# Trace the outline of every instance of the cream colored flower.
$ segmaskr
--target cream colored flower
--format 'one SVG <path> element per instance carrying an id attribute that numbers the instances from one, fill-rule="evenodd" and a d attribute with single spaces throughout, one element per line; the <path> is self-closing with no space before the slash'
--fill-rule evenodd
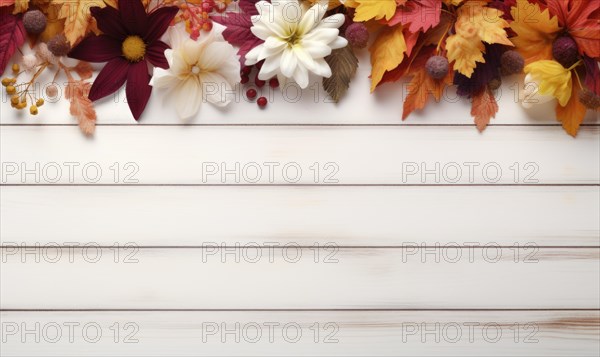
<path id="1" fill-rule="evenodd" d="M 265 60 L 257 77 L 264 80 L 277 76 L 280 83 L 285 83 L 286 79 L 293 79 L 302 88 L 306 88 L 309 83 L 309 73 L 322 77 L 330 77 L 332 73 L 330 68 L 324 58 L 330 54 L 333 49 L 342 48 L 347 45 L 347 40 L 339 36 L 339 28 L 344 22 L 345 18 L 343 14 L 337 14 L 324 18 L 327 7 L 327 1 L 322 1 L 310 7 L 295 0 L 273 0 L 271 4 L 263 0 L 255 4 L 259 14 L 252 17 L 253 25 L 251 29 L 252 33 L 265 42 L 251 50 L 246 56 L 246 64 L 250 65 Z"/>
<path id="2" fill-rule="evenodd" d="M 183 119 L 188 119 L 197 114 L 203 101 L 207 101 L 221 107 L 226 105 L 231 101 L 233 86 L 240 81 L 240 65 L 236 51 L 233 46 L 226 42 L 221 34 L 223 29 L 216 27 L 209 33 L 204 35 L 197 41 L 191 40 L 181 25 L 169 29 L 172 49 L 165 50 L 165 55 L 171 67 L 167 70 L 155 67 L 150 84 L 157 88 L 167 88 L 170 92 L 166 100 L 174 103 L 178 115 Z"/>

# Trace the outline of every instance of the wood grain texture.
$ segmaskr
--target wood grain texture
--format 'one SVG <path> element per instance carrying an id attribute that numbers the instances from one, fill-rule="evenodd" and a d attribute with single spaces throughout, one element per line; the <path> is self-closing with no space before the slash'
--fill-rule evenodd
<path id="1" fill-rule="evenodd" d="M 552 249 L 546 248 L 518 251 L 509 248 L 397 249 L 302 248 L 289 246 L 280 248 L 262 247 L 192 249 L 124 249 L 104 248 L 2 249 L 0 293 L 2 309 L 37 308 L 281 308 L 593 308 L 600 309 L 600 249 Z"/>
<path id="2" fill-rule="evenodd" d="M 600 246 L 600 189 L 596 187 L 116 187 L 10 187 L 0 187 L 0 242 L 4 245 L 29 245 L 68 244 L 123 245 L 130 242 L 139 246 L 200 246 L 211 243 L 229 246 L 256 244 L 295 244 L 304 246 L 331 243 L 341 246 L 444 246 L 454 243 L 461 245 L 479 245 L 494 244 L 504 246 L 533 244 L 539 246 Z"/>
<path id="3" fill-rule="evenodd" d="M 600 313 L 596 311 L 435 311 L 407 311 L 275 312 L 183 312 L 1 312 L 0 319 L 6 328 L 13 329 L 2 347 L 4 356 L 164 356 L 168 355 L 185 356 L 452 356 L 597 356 L 599 351 Z M 40 333 L 23 336 L 23 328 L 34 330 L 37 323 Z M 61 338 L 56 338 L 55 331 L 62 332 Z M 72 326 L 72 335 L 68 333 L 68 326 Z M 96 337 L 96 331 L 101 331 L 100 337 Z M 33 343 L 38 335 L 39 343 Z"/>
<path id="4" fill-rule="evenodd" d="M 467 127 L 393 127 L 343 128 L 216 127 L 107 127 L 92 140 L 76 134 L 76 128 L 54 127 L 4 127 L 0 132 L 0 149 L 3 173 L 2 183 L 87 183 L 108 184 L 134 182 L 145 184 L 419 184 L 600 184 L 600 127 L 583 127 L 576 141 L 556 127 L 497 128 L 482 135 Z M 116 162 L 121 171 L 117 179 L 111 169 Z M 317 178 L 313 169 L 315 161 L 320 170 Z M 127 181 L 128 175 L 136 170 L 126 163 L 133 163 L 137 171 Z M 74 164 L 72 176 L 65 163 Z M 34 170 L 39 175 L 25 174 L 25 169 Z M 520 172 L 515 175 L 515 162 Z"/>

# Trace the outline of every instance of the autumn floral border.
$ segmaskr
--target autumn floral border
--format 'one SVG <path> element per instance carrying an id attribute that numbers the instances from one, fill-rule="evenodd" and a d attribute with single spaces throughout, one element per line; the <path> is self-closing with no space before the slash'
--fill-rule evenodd
<path id="1" fill-rule="evenodd" d="M 593 1 L 573 0 L 259 0 L 0 0 L 0 75 L 12 107 L 36 115 L 48 98 L 56 97 L 58 89 L 53 83 L 62 75 L 67 79 L 64 98 L 70 102 L 70 113 L 78 122 L 83 133 L 93 135 L 96 121 L 94 102 L 111 94 L 124 86 L 128 104 L 135 119 L 139 120 L 153 91 L 167 96 L 182 119 L 196 116 L 203 101 L 222 107 L 230 103 L 223 93 L 238 85 L 247 86 L 245 95 L 263 109 L 269 101 L 259 93 L 264 86 L 275 88 L 291 83 L 305 88 L 317 78 L 333 101 L 341 101 L 359 67 L 355 51 L 368 47 L 371 65 L 371 91 L 378 90 L 383 83 L 408 81 L 408 94 L 405 98 L 402 119 L 425 107 L 431 98 L 438 103 L 448 87 L 455 86 L 458 95 L 470 101 L 475 125 L 482 132 L 499 110 L 494 94 L 505 76 L 524 74 L 524 80 L 519 89 L 519 97 L 524 107 L 545 103 L 556 106 L 556 117 L 568 134 L 575 137 L 588 111 L 600 111 L 600 9 Z M 42 74 L 53 74 L 53 81 L 45 86 L 43 96 L 32 91 Z M 95 80 L 91 63 L 104 63 Z"/>

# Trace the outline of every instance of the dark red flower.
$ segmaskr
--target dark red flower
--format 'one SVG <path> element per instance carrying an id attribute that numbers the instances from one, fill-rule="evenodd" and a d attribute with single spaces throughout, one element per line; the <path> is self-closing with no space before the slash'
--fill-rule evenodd
<path id="1" fill-rule="evenodd" d="M 103 35 L 86 37 L 69 53 L 69 57 L 90 62 L 107 62 L 93 83 L 88 98 L 93 101 L 103 98 L 115 92 L 126 82 L 126 95 L 128 104 L 135 119 L 139 119 L 149 99 L 152 88 L 149 84 L 150 78 L 147 61 L 155 66 L 167 69 L 169 66 L 163 52 L 170 47 L 166 44 L 159 40 L 178 11 L 177 7 L 163 7 L 147 14 L 141 0 L 118 0 L 118 10 L 109 6 L 102 8 L 93 6 L 90 11 Z"/>

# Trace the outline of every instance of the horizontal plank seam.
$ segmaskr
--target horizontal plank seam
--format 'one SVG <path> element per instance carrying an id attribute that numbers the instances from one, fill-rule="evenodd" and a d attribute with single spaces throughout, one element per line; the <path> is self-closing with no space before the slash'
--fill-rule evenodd
<path id="1" fill-rule="evenodd" d="M 481 245 L 477 246 L 473 245 L 454 245 L 449 244 L 436 246 L 406 245 L 365 246 L 351 246 L 333 245 L 329 246 L 325 244 L 318 247 L 312 246 L 294 245 L 293 247 L 299 249 L 328 249 L 334 247 L 338 249 L 403 249 L 408 248 L 431 249 L 446 249 L 450 248 L 471 249 L 488 249 L 492 247 L 499 249 L 531 248 L 542 249 L 574 249 L 589 250 L 600 249 L 600 246 L 540 246 L 532 244 L 513 245 L 507 246 L 495 245 L 491 246 Z M 135 245 L 118 247 L 106 245 L 94 245 L 93 248 L 102 249 L 121 249 L 125 250 L 134 248 L 141 249 L 214 249 L 216 246 L 207 244 L 203 246 L 191 245 L 187 246 L 183 245 L 168 245 L 164 246 L 156 245 L 143 246 Z M 7 249 L 32 249 L 41 248 L 46 249 L 49 247 L 42 245 L 37 246 L 33 245 L 14 245 L 0 243 L 0 250 Z M 285 245 L 270 245 L 266 244 L 255 247 L 258 248 L 281 249 L 287 249 L 290 247 Z M 219 245 L 218 248 L 223 249 L 247 249 L 249 246 L 243 246 Z M 56 248 L 74 249 L 88 247 L 84 245 L 61 245 Z"/>
<path id="2" fill-rule="evenodd" d="M 538 184 L 287 184 L 251 184 L 207 184 L 185 183 L 180 184 L 170 183 L 123 184 L 121 183 L 110 184 L 106 183 L 71 183 L 67 184 L 59 183 L 54 184 L 50 183 L 38 184 L 8 183 L 0 184 L 0 187 L 82 187 L 86 186 L 91 187 L 600 187 L 600 182 L 598 183 L 577 184 L 573 183 Z"/>
<path id="3" fill-rule="evenodd" d="M 554 312 L 587 311 L 589 312 L 600 311 L 600 308 L 345 308 L 317 309 L 304 308 L 296 309 L 292 308 L 288 309 L 282 308 L 271 309 L 267 308 L 255 309 L 228 309 L 210 308 L 206 309 L 198 308 L 176 308 L 172 309 L 162 308 L 143 308 L 139 309 L 115 308 L 107 308 L 55 309 L 33 308 L 13 308 L 9 309 L 0 309 L 0 312 L 548 312 Z"/>
<path id="4" fill-rule="evenodd" d="M 134 126 L 147 127 L 239 127 L 287 127 L 291 126 L 312 127 L 474 127 L 476 124 L 414 124 L 386 124 L 382 123 L 378 124 L 370 124 L 366 123 L 362 124 L 342 123 L 246 123 L 230 123 L 182 124 L 176 123 L 170 124 L 148 123 L 150 124 L 127 123 L 106 123 L 102 124 L 96 124 L 96 126 L 117 127 L 121 126 L 124 127 Z M 79 125 L 74 123 L 33 123 L 29 124 L 21 123 L 2 123 L 0 127 L 37 127 L 41 126 L 56 127 L 75 127 Z M 560 123 L 556 124 L 488 124 L 488 126 L 495 127 L 563 127 Z M 588 123 L 590 124 L 581 124 L 582 127 L 600 127 L 600 124 Z"/>

